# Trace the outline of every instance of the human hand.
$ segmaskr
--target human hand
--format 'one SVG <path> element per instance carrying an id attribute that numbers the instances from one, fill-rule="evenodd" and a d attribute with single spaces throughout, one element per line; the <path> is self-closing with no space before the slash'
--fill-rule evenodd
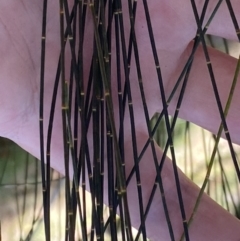
<path id="1" fill-rule="evenodd" d="M 0 48 L 1 56 L 5 56 L 0 65 L 2 75 L 0 81 L 2 85 L 0 101 L 4 107 L 1 111 L 1 124 L 0 131 L 2 136 L 9 137 L 35 156 L 39 158 L 39 116 L 38 112 L 39 100 L 40 54 L 42 6 L 38 1 L 29 1 L 21 2 L 10 1 L 1 4 L 1 39 L 3 43 Z M 149 2 L 149 6 L 157 50 L 159 57 L 166 97 L 168 97 L 191 51 L 191 40 L 196 36 L 197 28 L 191 8 L 190 2 L 177 2 L 172 0 L 167 3 L 154 1 Z M 180 110 L 180 117 L 189 120 L 206 128 L 215 133 L 220 122 L 216 101 L 213 94 L 205 59 L 200 46 L 195 55 L 194 65 L 189 79 L 185 97 Z M 163 106 L 156 73 L 142 3 L 139 3 L 135 28 L 142 71 L 142 78 L 150 118 L 157 111 L 161 111 Z M 53 1 L 49 1 L 46 43 L 46 58 L 44 114 L 45 132 L 46 137 L 52 92 L 60 50 L 60 41 L 58 7 Z M 225 104 L 236 64 L 236 60 L 213 49 L 209 50 L 223 106 Z M 139 90 L 135 67 L 132 67 L 130 73 L 131 85 L 137 141 L 144 136 L 148 136 L 145 115 L 142 105 L 142 100 Z M 51 166 L 64 174 L 64 168 L 62 148 L 61 98 L 58 94 L 57 106 L 54 123 L 52 146 L 52 159 Z M 231 20 L 228 16 L 227 5 L 223 5 L 215 19 L 209 28 L 208 33 L 236 40 L 236 35 L 231 25 Z M 84 77 L 87 84 L 91 60 L 93 31 L 90 12 L 87 16 L 87 23 L 84 50 Z M 228 121 L 230 133 L 234 142 L 240 143 L 239 137 L 240 129 L 238 123 L 240 112 L 238 107 L 239 97 L 234 97 L 234 102 L 230 111 Z M 116 117 L 115 121 L 118 129 L 119 124 L 117 116 L 118 105 L 116 83 L 113 86 L 113 99 Z M 126 111 L 125 142 L 131 138 L 131 129 L 129 113 Z M 112 51 L 112 76 L 116 78 L 116 60 L 114 56 L 115 45 L 113 42 Z M 168 108 L 169 114 L 174 114 L 177 97 L 174 97 Z M 207 20 L 215 3 L 211 2 L 206 15 Z M 172 173 L 169 159 L 168 159 L 165 173 Z M 237 1 L 232 1 L 235 10 L 239 12 Z M 70 50 L 66 49 L 66 58 L 71 59 Z M 123 7 L 123 16 L 127 16 L 126 3 Z M 129 22 L 126 26 L 126 35 L 129 36 Z M 66 66 L 66 72 L 70 69 L 70 60 Z M 153 182 L 154 176 L 150 181 L 148 177 L 144 183 Z M 156 227 L 150 232 L 154 238 Z M 154 171 L 154 165 L 148 171 L 148 173 Z M 146 198 L 149 193 L 147 187 L 145 192 Z M 202 8 L 202 4 L 198 2 L 198 9 Z M 130 146 L 125 144 L 126 152 Z M 144 170 L 148 164 L 145 160 Z M 132 155 L 130 149 L 128 155 Z M 139 222 L 137 217 L 135 223 Z M 236 88 L 239 89 L 239 82 Z"/>

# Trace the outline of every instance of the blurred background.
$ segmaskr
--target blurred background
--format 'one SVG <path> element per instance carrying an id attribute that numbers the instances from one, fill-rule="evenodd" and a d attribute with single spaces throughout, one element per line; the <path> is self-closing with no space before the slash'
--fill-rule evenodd
<path id="1" fill-rule="evenodd" d="M 41 171 L 40 162 L 11 141 L 0 137 L 0 205 L 1 241 L 9 240 L 13 241 L 26 240 L 40 241 L 45 240 L 44 235 L 44 229 L 42 197 Z M 215 142 L 215 138 L 212 134 L 193 124 L 179 119 L 174 130 L 174 143 L 176 154 L 176 158 L 178 165 L 186 175 L 198 185 L 202 185 Z M 225 140 L 221 140 L 219 144 L 213 168 L 208 185 L 205 191 L 217 202 L 236 216 L 240 218 L 240 191 L 234 168 L 228 146 Z M 55 241 L 65 240 L 65 192 L 64 177 L 52 169 L 51 176 L 51 240 Z M 240 53 L 240 48 L 239 43 L 229 41 L 213 36 L 207 36 L 207 43 L 211 46 L 238 58 Z M 166 143 L 167 136 L 164 130 L 165 125 L 162 121 L 155 135 L 156 142 L 163 147 L 163 143 Z M 235 151 L 238 157 L 240 156 L 240 146 L 234 145 Z M 76 240 L 81 240 L 81 235 L 79 229 L 76 230 Z M 152 120 L 153 126 L 158 114 L 156 113 Z M 109 209 L 105 207 L 106 217 Z M 111 240 L 108 236 L 106 232 L 106 240 Z M 91 212 L 89 204 L 89 216 Z M 120 223 L 116 225 L 120 228 Z M 89 224 L 89 233 L 90 231 L 90 222 Z"/>

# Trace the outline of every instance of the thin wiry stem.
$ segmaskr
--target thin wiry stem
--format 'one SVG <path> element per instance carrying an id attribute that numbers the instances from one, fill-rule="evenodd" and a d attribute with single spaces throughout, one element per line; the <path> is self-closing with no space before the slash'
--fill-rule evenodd
<path id="1" fill-rule="evenodd" d="M 184 207 L 183 202 L 182 194 L 180 184 L 178 172 L 176 163 L 174 147 L 173 146 L 172 136 L 169 120 L 167 108 L 167 104 L 164 89 L 162 77 L 159 60 L 158 61 L 158 56 L 154 38 L 149 11 L 148 9 L 148 5 L 146 0 L 143 0 L 144 8 L 146 16 L 148 28 L 149 35 L 151 43 L 157 73 L 158 77 L 159 85 L 162 99 L 162 103 L 163 105 L 166 124 L 170 146 L 171 153 L 174 172 L 175 180 L 178 196 L 179 202 L 182 218 L 185 236 L 186 236 L 186 240 L 189 240 L 188 229 L 186 223 L 186 216 Z"/>
<path id="2" fill-rule="evenodd" d="M 43 114 L 44 108 L 44 84 L 45 62 L 45 57 L 46 35 L 46 29 L 47 7 L 47 0 L 43 0 L 43 12 L 42 25 L 41 46 L 41 50 L 40 83 L 40 103 L 39 116 L 40 138 L 40 155 L 41 161 L 42 179 L 43 197 L 44 211 L 44 215 L 45 233 L 46 241 L 50 240 L 50 182 L 49 178 L 50 172 L 50 163 L 47 162 L 47 170 L 45 170 L 44 146 L 44 118 Z"/>
<path id="3" fill-rule="evenodd" d="M 227 199 L 227 197 L 229 193 L 231 200 L 232 204 L 237 215 L 239 211 L 238 212 L 237 206 L 233 197 L 229 182 L 225 171 L 223 165 L 223 161 L 220 154 L 219 147 L 218 149 L 218 160 L 221 171 L 221 181 L 222 185 L 223 195 L 222 195 L 225 200 L 225 203 L 227 207 L 227 210 L 230 211 L 229 202 Z M 228 192 L 228 194 L 227 195 L 227 190 Z M 216 136 L 215 139 L 216 141 Z"/>
<path id="4" fill-rule="evenodd" d="M 185 76 L 184 81 L 180 94 L 176 109 L 171 127 L 172 134 L 176 123 L 178 112 L 183 98 L 183 94 L 186 88 L 186 86 L 189 74 L 191 69 L 191 65 L 190 64 L 188 71 Z M 157 185 L 156 186 L 157 178 L 158 178 L 156 175 L 155 182 L 155 183 L 152 189 L 150 197 L 148 201 L 147 207 L 145 212 L 145 216 L 147 216 L 148 213 L 155 194 Z M 159 168 L 158 166 L 157 176 L 159 172 L 161 175 L 161 172 L 163 167 L 167 152 L 168 148 L 170 144 L 169 138 L 168 138 L 160 163 Z M 160 186 L 161 193 L 164 193 L 164 190 L 162 184 Z M 165 197 L 163 197 L 163 205 L 165 206 L 166 204 Z M 171 222 L 170 221 L 168 215 L 166 218 L 167 222 Z M 171 234 L 172 230 L 170 228 L 170 236 L 173 235 Z M 167 207 L 168 206 L 164 207 L 167 211 Z M 170 224 L 171 223 L 169 223 L 169 227 L 171 227 Z"/>
<path id="5" fill-rule="evenodd" d="M 142 193 L 140 172 L 139 167 L 137 161 L 138 152 L 137 149 L 137 139 L 136 135 L 133 110 L 133 106 L 131 93 L 130 84 L 131 83 L 127 82 L 127 87 L 128 101 L 131 124 L 132 139 L 133 149 L 133 156 L 136 168 L 136 178 L 138 194 L 141 224 L 143 227 L 143 231 L 142 229 L 143 235 L 143 239 L 146 240 L 145 219 L 144 221 L 143 212 L 144 212 L 143 207 Z M 138 75 L 139 84 L 141 89 L 142 86 L 141 80 L 142 82 L 142 77 L 140 69 L 140 65 L 137 46 L 136 43 L 136 38 L 134 28 L 133 16 L 132 9 L 132 5 L 130 1 L 128 1 L 128 5 L 130 18 L 131 30 L 131 38 L 133 39 L 133 43 L 136 62 L 136 64 Z M 145 114 L 149 115 L 148 114 L 146 110 L 146 102 L 143 91 L 141 90 L 141 94 L 143 102 Z M 149 118 L 146 120 L 148 124 L 149 122 Z"/>
<path id="6" fill-rule="evenodd" d="M 205 6 L 204 11 L 206 11 L 206 7 Z M 199 44 L 199 40 L 198 39 L 198 44 L 195 45 L 198 45 Z M 127 182 L 128 183 L 130 179 L 128 179 Z M 132 173 L 133 175 L 133 172 L 131 172 L 130 177 Z M 205 28 L 205 32 L 206 30 L 208 28 Z M 216 6 L 219 7 L 219 4 Z M 197 49 L 195 47 L 195 50 L 193 52 Z M 204 5 L 207 6 L 207 4 Z M 215 10 L 214 14 L 216 12 Z"/>
<path id="7" fill-rule="evenodd" d="M 196 37 L 196 42 L 190 55 L 175 85 L 173 88 L 172 92 L 171 92 L 167 101 L 169 104 L 177 90 L 177 89 L 181 83 L 182 80 L 184 75 L 185 75 L 187 70 L 191 64 L 194 58 L 194 55 L 200 43 L 200 38 L 198 37 Z M 148 139 L 139 155 L 138 160 L 138 162 L 140 162 L 142 158 L 143 155 L 148 147 L 148 146 L 150 143 L 151 139 L 155 133 L 158 128 L 160 122 L 164 114 L 164 107 L 163 109 L 159 115 L 154 127 L 153 127 L 151 135 Z M 208 28 L 208 27 L 216 13 L 221 4 L 221 2 L 224 0 L 219 0 L 219 1 L 213 11 L 203 30 L 204 35 L 205 34 Z M 131 171 L 127 179 L 127 186 L 133 175 L 135 170 L 135 166 L 134 166 Z M 204 7 L 205 11 L 207 10 Z"/>
<path id="8" fill-rule="evenodd" d="M 83 49 L 86 9 L 86 1 L 75 1 L 71 16 L 69 16 L 67 0 L 60 0 L 61 54 L 56 79 L 50 116 L 47 144 L 47 162 L 50 166 L 50 152 L 51 134 L 59 77 L 61 72 L 62 96 L 62 107 L 63 131 L 66 177 L 66 202 L 67 218 L 66 223 L 69 229 L 66 233 L 66 239 L 74 239 L 76 220 L 76 210 L 79 209 L 80 222 L 84 238 L 87 239 L 87 223 L 85 190 L 87 179 L 85 175 L 87 171 L 89 178 L 89 185 L 92 196 L 92 227 L 90 240 L 94 240 L 94 236 L 103 241 L 107 225 L 110 221 L 110 227 L 112 239 L 117 240 L 116 214 L 118 205 L 121 220 L 122 240 L 133 240 L 132 234 L 130 230 L 131 224 L 130 215 L 126 193 L 126 189 L 133 175 L 136 174 L 137 192 L 139 204 L 139 216 L 141 221 L 136 241 L 142 232 L 144 241 L 147 237 L 145 221 L 153 199 L 158 182 L 161 194 L 165 194 L 161 178 L 161 172 L 169 145 L 172 155 L 174 172 L 185 233 L 188 240 L 188 231 L 185 223 L 186 219 L 178 176 L 172 137 L 178 114 L 185 91 L 195 53 L 212 19 L 216 12 L 213 12 L 204 29 L 200 30 L 209 0 L 205 1 L 201 18 L 198 22 L 199 36 L 195 38 L 195 43 L 191 54 L 169 98 L 166 99 L 151 23 L 147 2 L 143 0 L 149 34 L 159 82 L 159 87 L 163 102 L 163 109 L 153 130 L 150 130 L 150 120 L 142 82 L 141 69 L 138 53 L 138 49 L 134 26 L 137 2 L 129 3 L 130 24 L 131 28 L 128 51 L 126 49 L 123 15 L 120 0 L 110 1 L 90 1 L 90 8 L 94 25 L 94 47 L 88 82 L 86 87 L 83 80 L 84 59 Z M 130 83 L 129 77 L 132 50 L 133 50 L 136 64 L 139 85 L 149 138 L 143 150 L 139 155 L 137 144 Z M 147 206 L 144 211 L 142 196 L 140 168 L 139 162 L 150 143 L 156 171 L 156 181 Z M 116 59 L 119 121 L 119 129 L 118 136 L 115 124 L 111 87 L 111 53 L 111 27 L 113 18 L 115 22 Z M 134 161 L 134 167 L 128 179 L 126 179 L 125 168 L 124 131 L 124 116 L 127 100 L 129 110 Z M 165 119 L 168 138 L 164 151 L 163 159 L 158 165 L 153 140 L 153 136 L 163 115 Z M 173 120 L 171 124 L 168 115 L 168 106 L 181 81 L 183 82 Z M 64 56 L 67 37 L 70 45 L 71 57 L 70 85 L 66 83 Z M 104 227 L 103 214 L 103 202 L 104 192 L 107 192 L 110 208 L 109 220 Z M 167 203 L 163 196 L 163 205 L 171 239 L 174 240 L 173 231 L 167 209 Z M 89 128 L 93 128 L 93 158 L 90 154 L 88 135 Z M 69 156 L 71 156 L 73 168 L 73 183 L 71 188 L 69 169 Z M 43 186 L 49 186 L 49 179 L 43 166 Z M 79 183 L 83 186 L 83 198 L 80 203 L 78 188 Z M 40 121 L 42 136 L 41 152 L 44 153 L 43 132 L 43 121 Z M 108 191 L 104 190 L 105 172 L 108 176 Z M 122 67 L 124 71 L 125 82 L 123 88 L 121 72 Z M 49 209 L 46 198 L 44 198 L 44 210 Z M 41 104 L 40 115 L 43 119 L 43 104 Z M 64 15 L 67 29 L 64 35 Z M 220 6 L 222 1 L 218 1 L 215 10 Z M 41 100 L 43 100 L 43 93 L 44 85 L 42 85 Z M 108 19 L 105 23 L 107 13 L 108 11 Z M 107 152 L 107 159 L 103 153 Z M 44 155 L 42 161 L 44 164 Z"/>
<path id="9" fill-rule="evenodd" d="M 107 66 L 109 60 L 107 56 L 105 56 L 105 60 L 101 50 L 100 41 L 99 35 L 97 31 L 97 27 L 96 20 L 94 12 L 94 6 L 91 2 L 90 4 L 90 8 L 92 13 L 94 25 L 95 39 L 97 47 L 97 51 L 98 55 L 101 74 L 102 79 L 105 91 L 105 98 L 107 106 L 108 115 L 112 133 L 115 152 L 116 163 L 117 179 L 119 187 L 119 195 L 121 196 L 123 200 L 125 217 L 126 221 L 125 220 L 127 236 L 132 241 L 131 224 L 129 212 L 126 192 L 126 187 L 121 166 L 121 157 L 118 145 L 116 131 L 113 114 L 113 109 L 112 98 L 109 84 L 106 71 L 105 70 L 104 64 L 105 62 Z M 122 25 L 123 21 L 122 22 L 122 17 L 120 17 L 120 25 Z M 121 9 L 121 6 L 119 6 L 119 9 Z M 104 52 L 107 53 L 106 49 Z"/>
<path id="10" fill-rule="evenodd" d="M 188 139 L 189 151 L 189 155 L 190 161 L 189 166 L 190 164 L 190 175 L 189 175 L 191 180 L 193 181 L 194 179 L 193 163 L 193 157 L 192 148 L 192 144 L 190 130 L 190 123 L 188 122 L 186 122 L 186 130 L 185 134 Z"/>
<path id="11" fill-rule="evenodd" d="M 188 226 L 190 225 L 198 208 L 205 189 L 210 177 L 211 171 L 214 161 L 215 155 L 217 151 L 217 147 L 223 130 L 224 128 L 224 122 L 222 122 L 219 128 L 216 139 L 214 147 L 208 167 L 206 175 L 203 183 L 201 188 L 191 215 L 188 222 Z M 224 121 L 228 113 L 231 103 L 233 95 L 237 83 L 238 75 L 239 77 L 240 65 L 240 59 L 239 57 L 238 61 L 234 77 L 231 87 L 229 95 L 224 112 L 224 119 L 223 117 Z M 184 234 L 183 235 L 181 239 L 182 240 L 183 240 Z M 194 1 L 193 3 L 193 8 L 194 6 Z"/>
<path id="12" fill-rule="evenodd" d="M 208 167 L 207 173 L 195 204 L 192 214 L 189 219 L 188 225 L 190 225 L 196 212 L 198 207 L 205 188 L 208 182 L 213 164 L 214 162 L 214 158 L 217 151 L 217 146 L 219 142 L 221 135 L 223 129 L 224 129 L 230 148 L 230 149 L 235 166 L 237 173 L 239 179 L 238 166 L 237 161 L 235 157 L 235 154 L 233 150 L 225 119 L 228 113 L 233 95 L 233 93 L 235 89 L 240 68 L 240 58 L 239 58 L 236 69 L 234 77 L 227 102 L 224 112 L 222 110 L 221 104 L 214 77 L 213 73 L 209 56 L 207 51 L 205 42 L 202 35 L 202 31 L 200 26 L 199 23 L 198 14 L 196 8 L 196 6 L 194 0 L 191 0 L 192 5 L 194 13 L 200 34 L 200 37 L 202 41 L 204 50 L 210 75 L 218 105 L 221 116 L 222 122 L 219 128 L 217 135 L 215 144 Z M 183 233 L 181 240 L 183 239 L 184 235 Z"/>
<path id="13" fill-rule="evenodd" d="M 239 167 L 237 162 L 236 157 L 231 140 L 231 139 L 227 125 L 222 106 L 218 90 L 214 74 L 211 62 L 206 45 L 199 19 L 196 6 L 194 0 L 191 0 L 192 5 L 194 14 L 198 28 L 200 37 L 203 47 L 203 49 L 205 56 L 208 69 L 214 93 L 218 107 L 225 135 L 229 145 L 230 150 L 235 167 L 236 172 L 239 179 L 240 182 L 240 172 Z M 236 77 L 235 75 L 234 79 Z"/>

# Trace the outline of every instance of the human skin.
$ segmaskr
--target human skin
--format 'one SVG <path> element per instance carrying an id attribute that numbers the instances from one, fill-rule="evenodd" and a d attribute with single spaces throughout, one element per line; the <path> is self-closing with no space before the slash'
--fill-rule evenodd
<path id="1" fill-rule="evenodd" d="M 5 56 L 0 59 L 0 81 L 1 85 L 0 94 L 1 111 L 0 116 L 0 135 L 11 139 L 35 156 L 40 158 L 39 143 L 39 90 L 40 68 L 41 34 L 42 2 L 37 0 L 31 1 L 27 0 L 19 1 L 10 0 L 0 2 L 0 56 Z M 191 8 L 190 1 L 148 1 L 164 84 L 167 98 L 190 53 L 192 46 L 192 39 L 196 36 L 197 27 Z M 189 77 L 189 82 L 179 115 L 182 118 L 188 120 L 216 133 L 220 124 L 219 113 L 213 93 L 205 59 L 201 47 L 199 47 L 195 56 L 193 68 Z M 204 195 L 200 206 L 190 230 L 190 240 L 240 240 L 239 221 L 211 200 L 208 196 Z M 162 100 L 156 79 L 155 68 L 141 1 L 139 1 L 135 29 L 142 69 L 142 77 L 150 116 L 162 110 Z M 60 51 L 59 14 L 58 6 L 55 1 L 49 0 L 47 24 L 44 107 L 44 132 L 46 136 L 53 85 Z M 213 49 L 209 49 L 210 55 L 223 107 L 225 105 L 236 66 L 236 59 L 232 58 Z M 183 230 L 171 161 L 167 157 L 162 173 L 164 187 L 176 240 L 179 240 Z M 147 234 L 153 240 L 170 240 L 169 233 L 167 228 L 160 195 L 157 194 L 147 219 Z M 62 150 L 62 124 L 61 120 L 60 95 L 58 95 L 56 116 L 54 122 L 51 156 L 51 166 L 63 174 L 65 174 Z M 145 143 L 148 135 L 137 82 L 131 82 L 138 149 L 140 150 Z M 224 2 L 209 28 L 207 33 L 235 40 L 237 39 L 225 2 Z M 144 204 L 146 205 L 155 177 L 155 167 L 148 162 L 153 159 L 150 148 L 145 154 L 140 165 Z M 238 124 L 240 119 L 240 110 L 238 106 L 240 96 L 235 94 L 233 100 L 227 120 L 230 134 L 233 142 L 240 144 L 240 128 Z M 192 211 L 199 189 L 179 171 L 185 209 L 188 218 Z M 131 183 L 127 190 L 133 227 L 139 227 L 139 209 L 136 205 L 135 185 Z M 131 133 L 130 124 L 125 124 L 125 145 L 126 155 L 130 161 L 126 163 L 127 173 L 132 166 Z M 86 41 L 84 51 L 84 76 L 88 74 L 92 50 L 90 41 Z M 90 38 L 93 36 L 91 15 L 88 13 L 88 26 L 86 35 Z M 177 98 L 174 97 L 168 109 L 169 114 L 174 114 Z M 232 2 L 238 21 L 240 14 L 240 7 L 236 0 Z M 211 1 L 206 17 L 207 20 L 217 1 Z M 203 1 L 197 1 L 198 10 L 202 9 Z M 137 76 L 134 68 L 130 74 L 132 79 Z M 156 146 L 159 159 L 162 155 L 160 148 Z M 240 81 L 235 89 L 239 90 Z M 66 58 L 70 58 L 68 49 Z M 113 104 L 117 107 L 117 99 Z M 123 5 L 123 11 L 128 6 Z M 115 47 L 113 44 L 112 49 L 113 54 Z M 112 72 L 116 71 L 113 66 Z"/>

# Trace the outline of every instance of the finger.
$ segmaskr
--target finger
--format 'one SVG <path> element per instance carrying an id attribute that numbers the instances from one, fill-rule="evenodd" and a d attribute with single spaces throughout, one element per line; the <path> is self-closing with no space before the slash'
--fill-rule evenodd
<path id="1" fill-rule="evenodd" d="M 170 240 L 169 230 L 167 225 L 165 213 L 163 207 L 162 196 L 166 198 L 170 220 L 173 228 L 175 240 L 179 240 L 183 231 L 183 221 L 181 216 L 173 171 L 172 162 L 167 156 L 165 162 L 161 175 L 165 192 L 163 196 L 158 185 L 156 191 L 150 210 L 146 219 L 146 228 L 148 236 L 151 240 Z M 238 236 L 240 233 L 238 229 L 239 221 L 212 200 L 206 195 L 204 194 L 197 212 L 196 212 L 192 223 L 189 229 L 189 238 L 195 240 L 219 240 L 223 241 L 231 237 L 230 240 L 237 240 Z M 141 185 L 143 193 L 143 202 L 145 207 L 150 195 L 150 191 L 155 181 L 156 174 L 156 170 L 154 166 L 153 159 L 152 150 L 149 148 L 144 155 L 140 163 L 141 177 Z M 192 212 L 200 189 L 188 179 L 179 169 L 178 171 L 187 221 L 192 213 Z M 140 222 L 138 201 L 136 182 L 133 178 L 127 190 L 132 221 L 132 225 L 138 229 Z M 138 145 L 141 146 L 146 141 L 146 137 L 144 134 L 140 134 L 138 141 Z M 155 146 L 158 158 L 159 161 L 162 156 L 162 151 L 156 144 Z M 128 144 L 126 143 L 126 154 L 131 157 L 131 152 Z M 127 163 L 127 168 L 128 170 L 132 164 Z"/>
<path id="2" fill-rule="evenodd" d="M 219 110 L 213 88 L 202 47 L 199 47 L 195 55 L 192 68 L 179 114 L 179 117 L 192 122 L 216 134 L 221 122 Z M 221 101 L 222 107 L 224 109 L 230 92 L 230 88 L 234 77 L 237 63 L 236 59 L 209 47 L 209 54 L 217 87 Z M 231 106 L 228 115 L 226 119 L 232 141 L 236 143 L 240 143 L 239 135 L 240 133 L 240 128 L 238 124 L 240 117 L 240 109 L 237 107 L 240 100 L 239 94 L 234 93 Z M 177 97 L 174 97 L 170 107 L 170 112 L 173 113 L 176 105 Z M 240 79 L 239 76 L 235 92 L 240 89 Z M 192 47 L 191 43 L 186 50 L 190 52 Z"/>

